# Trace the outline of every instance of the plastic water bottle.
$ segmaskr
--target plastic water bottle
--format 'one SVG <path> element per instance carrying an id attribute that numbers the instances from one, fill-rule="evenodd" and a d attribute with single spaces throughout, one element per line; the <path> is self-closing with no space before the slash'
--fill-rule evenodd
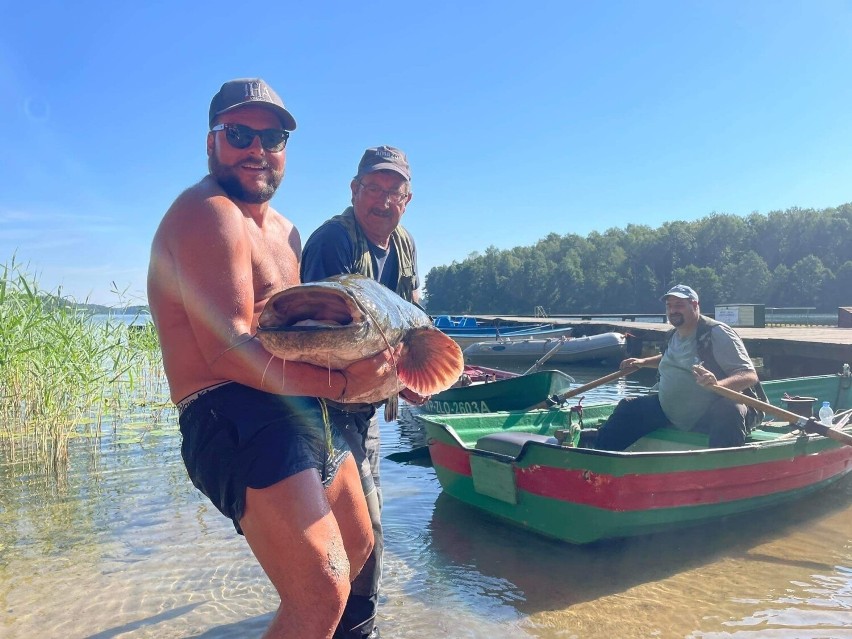
<path id="1" fill-rule="evenodd" d="M 827 426 L 831 426 L 832 424 L 834 413 L 828 401 L 824 401 L 819 411 L 819 416 L 820 422 Z"/>

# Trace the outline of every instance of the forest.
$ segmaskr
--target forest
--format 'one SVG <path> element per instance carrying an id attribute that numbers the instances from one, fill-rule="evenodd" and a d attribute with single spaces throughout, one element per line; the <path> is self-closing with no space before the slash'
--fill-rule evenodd
<path id="1" fill-rule="evenodd" d="M 716 304 L 763 304 L 767 307 L 814 307 L 819 312 L 833 312 L 840 306 L 852 306 L 852 202 L 837 207 L 819 210 L 797 208 L 745 216 L 715 213 L 694 221 L 673 221 L 654 228 L 639 223 L 586 235 L 552 233 L 533 245 L 501 250 L 491 246 L 483 253 L 474 252 L 462 261 L 431 269 L 425 276 L 426 307 L 431 314 L 452 313 L 532 315 L 538 306 L 548 313 L 664 312 L 659 298 L 672 284 L 685 283 L 698 291 L 703 311 L 712 312 Z"/>

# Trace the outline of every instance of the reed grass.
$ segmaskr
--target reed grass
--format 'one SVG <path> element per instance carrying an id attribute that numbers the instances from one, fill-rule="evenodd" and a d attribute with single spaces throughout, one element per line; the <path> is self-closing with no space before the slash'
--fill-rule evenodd
<path id="1" fill-rule="evenodd" d="M 129 327 L 125 322 L 95 320 L 92 315 L 81 311 L 73 299 L 62 297 L 61 290 L 51 294 L 40 291 L 34 278 L 13 258 L 0 268 L 0 433 L 7 442 L 0 450 L 14 460 L 23 454 L 32 455 L 46 463 L 49 470 L 57 471 L 67 462 L 68 439 L 86 430 L 99 432 L 103 416 L 127 410 L 165 385 L 154 326 Z"/>

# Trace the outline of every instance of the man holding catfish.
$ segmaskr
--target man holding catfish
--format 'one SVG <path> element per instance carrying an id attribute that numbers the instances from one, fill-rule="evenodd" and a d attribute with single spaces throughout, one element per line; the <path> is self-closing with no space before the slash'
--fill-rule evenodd
<path id="1" fill-rule="evenodd" d="M 211 101 L 207 139 L 209 174 L 180 195 L 165 215 L 153 240 L 148 281 L 149 302 L 160 340 L 171 396 L 179 408 L 183 457 L 191 480 L 244 536 L 282 600 L 265 637 L 331 638 L 350 591 L 350 580 L 356 576 L 372 550 L 373 536 L 357 467 L 342 438 L 324 422 L 319 398 L 345 400 L 348 393 L 361 394 L 394 374 L 389 349 L 340 371 L 272 357 L 254 337 L 260 313 L 272 293 L 299 284 L 300 238 L 295 226 L 268 205 L 284 175 L 286 141 L 297 124 L 277 94 L 261 78 L 227 81 Z"/>

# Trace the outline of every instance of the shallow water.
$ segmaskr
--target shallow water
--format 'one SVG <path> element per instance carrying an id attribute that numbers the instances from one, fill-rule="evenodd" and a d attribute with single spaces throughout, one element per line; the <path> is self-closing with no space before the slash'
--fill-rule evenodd
<path id="1" fill-rule="evenodd" d="M 386 565 L 380 616 L 383 637 L 511 638 L 518 637 L 565 638 L 692 637 L 852 638 L 852 484 L 848 478 L 817 495 L 771 510 L 679 532 L 577 547 L 550 541 L 472 511 L 442 494 L 432 468 L 382 461 L 385 503 Z M 61 486 L 45 478 L 40 469 L 24 463 L 0 464 L 0 638 L 76 639 L 202 637 L 206 639 L 252 638 L 261 635 L 277 603 L 274 591 L 232 526 L 191 485 L 181 464 L 174 412 L 135 415 L 119 437 L 107 433 L 99 440 L 74 440 L 66 480 Z M 406 411 L 400 423 L 382 427 L 384 455 L 423 444 L 423 434 Z M 587 401 L 641 392 L 653 381 L 628 379 L 587 394 Z M 568 369 L 580 384 L 608 373 L 609 369 Z"/>

